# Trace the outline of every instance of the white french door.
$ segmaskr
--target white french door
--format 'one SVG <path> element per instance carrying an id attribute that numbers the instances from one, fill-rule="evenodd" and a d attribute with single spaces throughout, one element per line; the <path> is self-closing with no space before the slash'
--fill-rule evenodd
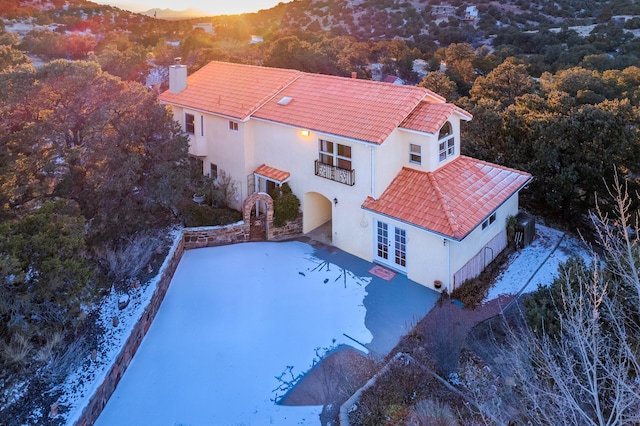
<path id="1" fill-rule="evenodd" d="M 375 259 L 396 269 L 406 270 L 406 245 L 407 241 L 406 230 L 394 226 L 378 220 L 377 223 L 376 236 Z"/>

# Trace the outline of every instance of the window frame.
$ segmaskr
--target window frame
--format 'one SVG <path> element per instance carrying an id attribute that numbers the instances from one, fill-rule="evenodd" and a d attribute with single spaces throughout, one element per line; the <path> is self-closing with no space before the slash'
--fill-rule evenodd
<path id="1" fill-rule="evenodd" d="M 195 135 L 195 114 L 185 113 L 185 132 L 192 135 Z"/>
<path id="2" fill-rule="evenodd" d="M 214 180 L 218 178 L 218 168 L 217 164 L 211 163 L 210 162 L 210 166 L 209 177 Z"/>
<path id="3" fill-rule="evenodd" d="M 319 139 L 318 153 L 319 152 L 318 158 L 320 163 L 326 165 L 349 171 L 353 170 L 352 150 L 352 146 L 338 143 L 323 139 Z"/>
<path id="4" fill-rule="evenodd" d="M 486 219 L 482 222 L 481 228 L 483 231 L 487 229 L 494 223 L 495 223 L 497 216 L 496 217 L 496 212 L 494 212 Z"/>
<path id="5" fill-rule="evenodd" d="M 439 161 L 441 162 L 455 155 L 455 139 L 453 129 L 453 127 L 449 121 L 446 121 L 444 125 L 440 129 L 438 136 L 438 143 Z"/>
<path id="6" fill-rule="evenodd" d="M 239 130 L 239 126 L 238 122 L 231 120 L 229 120 L 228 125 L 228 127 L 229 131 L 238 132 Z"/>
<path id="7" fill-rule="evenodd" d="M 422 163 L 421 145 L 410 143 L 409 152 L 409 162 L 413 164 L 421 165 Z M 414 150 L 414 148 L 417 148 L 417 151 Z"/>

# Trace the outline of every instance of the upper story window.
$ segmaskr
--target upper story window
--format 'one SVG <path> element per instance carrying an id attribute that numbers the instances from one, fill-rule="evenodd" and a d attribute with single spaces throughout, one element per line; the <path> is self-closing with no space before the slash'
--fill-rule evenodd
<path id="1" fill-rule="evenodd" d="M 195 115 L 186 113 L 185 116 L 185 131 L 190 134 L 195 134 Z"/>
<path id="2" fill-rule="evenodd" d="M 447 121 L 440 130 L 438 138 L 439 148 L 439 161 L 442 161 L 454 155 L 455 153 L 455 141 L 452 129 L 451 123 Z"/>
<path id="3" fill-rule="evenodd" d="M 420 165 L 421 163 L 421 145 L 411 144 L 410 145 L 409 161 L 412 163 Z"/>
<path id="4" fill-rule="evenodd" d="M 232 121 L 230 119 L 229 124 L 229 130 L 231 131 L 235 131 L 237 132 L 239 127 L 238 126 L 238 122 Z"/>
<path id="5" fill-rule="evenodd" d="M 319 143 L 319 162 L 323 164 L 334 166 L 346 170 L 352 170 L 351 151 L 351 147 L 349 146 L 336 143 L 330 141 L 320 140 Z"/>

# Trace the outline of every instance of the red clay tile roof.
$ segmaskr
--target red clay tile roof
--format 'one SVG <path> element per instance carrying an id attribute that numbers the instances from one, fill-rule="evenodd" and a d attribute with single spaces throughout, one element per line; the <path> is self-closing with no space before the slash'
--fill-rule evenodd
<path id="1" fill-rule="evenodd" d="M 280 183 L 284 183 L 290 176 L 290 172 L 283 171 L 263 164 L 257 168 L 254 172 L 254 174 L 265 177 Z"/>
<path id="2" fill-rule="evenodd" d="M 282 123 L 310 130 L 342 136 L 372 143 L 381 144 L 427 94 L 426 90 L 413 86 L 390 85 L 372 81 L 315 74 L 304 74 L 280 92 L 277 97 L 268 102 L 255 113 L 254 117 Z M 293 99 L 286 106 L 277 103 L 283 96 Z"/>
<path id="3" fill-rule="evenodd" d="M 249 116 L 284 87 L 301 75 L 300 71 L 218 62 L 211 62 L 188 77 L 186 89 L 179 93 L 175 94 L 168 91 L 163 92 L 159 97 L 162 102 L 210 112 L 242 120 Z"/>
<path id="4" fill-rule="evenodd" d="M 369 196 L 362 205 L 364 209 L 376 212 L 457 240 L 462 240 L 504 202 L 530 181 L 531 175 L 527 173 L 485 162 L 468 157 L 462 156 L 433 172 L 425 172 L 404 167 L 377 201 Z"/>
<path id="5" fill-rule="evenodd" d="M 392 85 L 365 80 L 306 73 L 291 70 L 218 62 L 212 62 L 188 77 L 186 89 L 176 94 L 166 91 L 159 96 L 162 102 L 200 110 L 243 120 L 251 116 L 305 129 L 331 134 L 377 144 L 381 144 L 407 117 L 423 101 L 430 103 L 444 103 L 444 98 L 424 88 L 413 86 Z M 277 103 L 287 96 L 291 101 L 284 105 Z"/>
<path id="6" fill-rule="evenodd" d="M 465 120 L 472 120 L 472 115 L 466 111 L 452 104 L 435 102 L 423 101 L 406 118 L 400 125 L 400 127 L 423 132 L 434 134 L 439 130 L 453 112 L 459 113 Z"/>

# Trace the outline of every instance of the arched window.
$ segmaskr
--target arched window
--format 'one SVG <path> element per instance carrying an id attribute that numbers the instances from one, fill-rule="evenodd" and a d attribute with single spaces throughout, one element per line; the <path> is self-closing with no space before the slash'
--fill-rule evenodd
<path id="1" fill-rule="evenodd" d="M 439 132 L 438 142 L 439 144 L 439 161 L 442 161 L 454 155 L 455 153 L 455 142 L 451 123 L 448 120 L 442 127 Z"/>

